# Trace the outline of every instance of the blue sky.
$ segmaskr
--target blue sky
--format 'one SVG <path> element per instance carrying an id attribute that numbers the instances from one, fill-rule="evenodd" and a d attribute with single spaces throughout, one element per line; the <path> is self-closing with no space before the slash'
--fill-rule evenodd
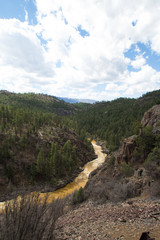
<path id="1" fill-rule="evenodd" d="M 156 70 L 159 71 L 160 71 L 160 54 L 157 53 L 151 49 L 151 44 L 149 43 L 145 44 L 145 43 L 138 42 L 135 44 L 131 45 L 130 49 L 128 50 L 124 53 L 125 57 L 127 57 L 132 60 L 136 60 L 135 59 L 137 55 L 137 47 L 139 50 L 139 54 L 144 56 L 145 60 L 146 58 L 146 63 Z M 132 68 L 131 69 L 132 71 L 136 71 L 136 69 Z"/>
<path id="2" fill-rule="evenodd" d="M 8 19 L 15 18 L 16 18 L 23 22 L 25 20 L 26 12 L 27 11 L 29 19 L 30 24 L 35 24 L 37 23 L 36 14 L 36 6 L 34 2 L 35 1 L 29 0 L 1 0 L 0 6 L 0 18 Z"/>
<path id="3" fill-rule="evenodd" d="M 56 96 L 75 98 L 88 98 L 98 100 L 109 100 L 121 97 L 138 97 L 147 92 L 160 89 L 160 18 L 159 14 L 160 10 L 160 0 L 154 0 L 154 4 L 149 0 L 137 1 L 111 0 L 75 0 L 44 0 L 0 0 L 0 89 L 4 89 L 16 92 L 36 92 L 45 93 Z"/>

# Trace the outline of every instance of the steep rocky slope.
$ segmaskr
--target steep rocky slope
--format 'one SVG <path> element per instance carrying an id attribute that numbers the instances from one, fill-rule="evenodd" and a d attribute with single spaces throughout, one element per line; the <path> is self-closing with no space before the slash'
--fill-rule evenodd
<path id="1" fill-rule="evenodd" d="M 87 240 L 139 240 L 143 232 L 150 232 L 149 235 L 151 239 L 160 240 L 160 201 L 158 200 L 153 201 L 142 199 L 140 200 L 134 199 L 131 201 L 116 204 L 112 203 L 106 203 L 102 205 L 96 205 L 92 202 L 88 202 L 81 205 L 58 219 L 55 232 L 56 240 L 76 240 L 74 239 Z"/>
<path id="2" fill-rule="evenodd" d="M 98 169 L 91 174 L 88 182 L 85 189 L 86 197 L 97 200 L 102 202 L 107 200 L 116 201 L 123 200 L 128 198 L 142 195 L 147 194 L 159 194 L 156 190 L 159 179 L 159 165 L 160 155 L 158 154 L 159 150 L 159 135 L 160 109 L 160 105 L 155 105 L 145 113 L 141 123 L 142 123 L 142 127 L 140 129 L 140 134 L 129 137 L 124 140 L 118 150 L 111 155 L 106 158 L 106 162 Z M 154 162 L 154 158 L 157 158 L 156 163 Z"/>
<path id="3" fill-rule="evenodd" d="M 160 105 L 156 105 L 154 106 L 145 113 L 143 118 L 141 122 L 141 123 L 143 127 L 150 126 L 148 127 L 153 127 L 153 131 L 155 134 L 159 134 L 160 132 Z"/>
<path id="4" fill-rule="evenodd" d="M 98 240 L 131 240 L 139 240 L 143 232 L 149 232 L 150 239 L 156 240 L 160 239 L 160 199 L 159 201 L 160 192 L 155 196 L 154 188 L 159 189 L 160 180 L 157 178 L 153 178 L 144 164 L 149 157 L 159 146 L 159 133 L 160 111 L 160 105 L 156 105 L 150 109 L 145 113 L 141 123 L 140 131 L 140 135 L 135 135 L 125 139 L 121 144 L 120 148 L 113 155 L 106 158 L 106 162 L 96 170 L 90 174 L 89 180 L 84 190 L 87 201 L 77 206 L 58 219 L 55 231 L 56 240 L 65 239 L 71 240 L 75 239 Z M 153 134 L 154 144 L 149 153 L 147 152 L 146 159 L 142 161 L 142 157 L 134 153 L 141 147 L 137 139 L 142 136 L 145 138 L 153 135 L 145 135 L 147 131 L 147 134 Z"/>

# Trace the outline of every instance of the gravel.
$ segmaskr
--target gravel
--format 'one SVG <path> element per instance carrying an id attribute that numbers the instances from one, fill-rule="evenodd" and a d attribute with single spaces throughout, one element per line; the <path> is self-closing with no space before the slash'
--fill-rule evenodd
<path id="1" fill-rule="evenodd" d="M 136 199 L 131 201 L 116 204 L 110 203 L 106 203 L 102 205 L 95 204 L 94 202 L 87 202 L 80 205 L 75 209 L 70 211 L 58 219 L 56 226 L 55 232 L 56 240 L 109 240 L 139 240 L 142 232 L 149 231 L 151 237 L 157 239 L 155 240 L 160 240 L 160 200 L 154 200 L 154 201 L 142 199 Z"/>

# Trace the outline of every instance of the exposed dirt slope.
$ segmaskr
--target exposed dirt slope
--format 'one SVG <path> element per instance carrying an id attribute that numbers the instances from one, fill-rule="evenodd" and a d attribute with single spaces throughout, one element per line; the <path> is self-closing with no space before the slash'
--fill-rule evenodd
<path id="1" fill-rule="evenodd" d="M 71 211 L 65 215 L 59 218 L 57 222 L 56 229 L 56 240 L 79 240 L 119 240 L 139 240 L 142 232 L 149 231 L 150 232 L 150 236 L 156 240 L 160 239 L 160 200 L 151 201 L 143 199 L 139 200 L 133 200 L 128 202 L 120 203 L 116 205 L 111 203 L 107 203 L 102 205 L 95 205 L 91 202 L 83 204 L 76 209 Z"/>

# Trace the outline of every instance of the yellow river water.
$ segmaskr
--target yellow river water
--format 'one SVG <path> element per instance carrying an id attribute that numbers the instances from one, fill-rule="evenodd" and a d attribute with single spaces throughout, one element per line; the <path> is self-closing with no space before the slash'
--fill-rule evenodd
<path id="1" fill-rule="evenodd" d="M 68 184 L 64 187 L 55 191 L 55 192 L 49 194 L 49 201 L 50 201 L 54 200 L 52 199 L 63 198 L 72 193 L 76 190 L 77 190 L 81 187 L 84 187 L 86 184 L 88 180 L 89 174 L 99 166 L 105 161 L 106 154 L 102 153 L 102 149 L 101 146 L 98 146 L 95 141 L 92 141 L 92 143 L 95 153 L 98 157 L 95 159 L 89 162 L 84 165 L 83 170 L 74 180 L 74 181 Z"/>
<path id="2" fill-rule="evenodd" d="M 48 201 L 50 202 L 55 199 L 59 198 L 63 198 L 70 194 L 72 194 L 76 189 L 77 191 L 80 187 L 84 187 L 86 184 L 88 180 L 89 174 L 98 167 L 105 161 L 106 154 L 104 153 L 102 153 L 102 149 L 101 146 L 98 146 L 95 141 L 92 141 L 92 143 L 95 153 L 98 157 L 84 165 L 83 170 L 74 180 L 74 181 L 68 184 L 64 187 L 57 190 L 53 192 L 45 193 L 40 193 L 40 197 L 45 198 L 46 194 L 50 194 L 49 195 Z M 4 202 L 0 202 L 0 208 L 3 208 L 4 204 Z"/>

